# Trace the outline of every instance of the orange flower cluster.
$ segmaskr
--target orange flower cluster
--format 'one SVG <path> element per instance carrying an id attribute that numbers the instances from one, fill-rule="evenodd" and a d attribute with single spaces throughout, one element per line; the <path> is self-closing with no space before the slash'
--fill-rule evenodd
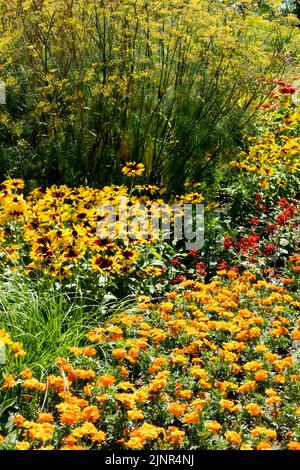
<path id="1" fill-rule="evenodd" d="M 117 315 L 89 333 L 86 340 L 93 344 L 71 349 L 70 358 L 59 358 L 55 361 L 61 372 L 43 379 L 35 378 L 31 370 L 25 369 L 19 375 L 7 374 L 1 382 L 1 393 L 15 393 L 19 414 L 12 418 L 15 430 L 2 429 L 1 449 L 11 444 L 10 432 L 17 432 L 16 449 L 31 449 L 47 448 L 64 449 L 112 449 L 122 447 L 126 449 L 173 449 L 184 448 L 219 449 L 281 449 L 298 450 L 300 445 L 297 439 L 297 425 L 299 418 L 299 408 L 295 405 L 299 396 L 299 366 L 295 352 L 299 329 L 298 310 L 300 305 L 298 295 L 289 292 L 287 287 L 268 283 L 247 272 L 229 280 L 226 272 L 207 285 L 197 281 L 184 281 L 157 304 L 145 298 L 146 309 L 132 308 Z M 10 348 L 13 340 L 1 329 L 1 340 Z M 24 401 L 24 391 L 31 395 Z"/>

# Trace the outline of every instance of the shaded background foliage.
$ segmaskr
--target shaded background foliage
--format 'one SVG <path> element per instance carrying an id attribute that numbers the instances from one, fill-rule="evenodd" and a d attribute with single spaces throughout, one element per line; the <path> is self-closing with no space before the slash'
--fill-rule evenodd
<path id="1" fill-rule="evenodd" d="M 293 64 L 295 48 L 291 48 L 298 21 L 281 8 L 282 2 L 276 0 L 248 2 L 189 0 L 164 1 L 130 0 L 125 1 L 67 0 L 19 1 L 0 1 L 0 28 L 0 77 L 7 85 L 8 103 L 0 112 L 0 177 L 23 177 L 31 186 L 58 183 L 100 185 L 123 182 L 120 167 L 128 160 L 141 161 L 146 165 L 148 183 L 166 183 L 170 190 L 180 193 L 186 180 L 209 178 L 215 173 L 217 162 L 233 154 L 251 117 L 272 86 L 272 79 Z"/>

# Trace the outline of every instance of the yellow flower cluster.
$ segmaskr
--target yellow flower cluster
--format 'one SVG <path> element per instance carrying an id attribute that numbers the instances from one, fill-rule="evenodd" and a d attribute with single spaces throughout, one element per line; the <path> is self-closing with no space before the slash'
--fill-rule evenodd
<path id="1" fill-rule="evenodd" d="M 231 161 L 233 167 L 238 168 L 245 172 L 255 173 L 259 176 L 262 186 L 268 188 L 269 186 L 269 179 L 275 176 L 278 171 L 282 178 L 283 172 L 294 173 L 299 172 L 300 166 L 300 142 L 299 131 L 300 111 L 295 111 L 292 107 L 284 108 L 284 112 L 270 123 L 266 121 L 263 133 L 257 137 L 249 138 L 249 149 L 241 153 L 239 160 Z M 285 185 L 284 181 L 279 177 L 279 185 Z M 261 117 L 261 123 L 266 120 L 265 115 Z"/>
<path id="2" fill-rule="evenodd" d="M 119 213 L 119 202 L 122 197 L 128 197 L 128 205 L 141 204 L 152 210 L 154 203 L 160 216 L 159 206 L 165 203 L 160 199 L 151 199 L 156 187 L 140 186 L 136 188 L 140 193 L 145 190 L 148 195 L 130 196 L 130 192 L 126 186 L 108 186 L 101 189 L 95 189 L 84 187 L 73 189 L 66 186 L 54 186 L 44 190 L 35 188 L 26 199 L 22 193 L 24 181 L 15 178 L 2 183 L 0 187 L 0 266 L 7 263 L 29 273 L 36 270 L 60 279 L 75 273 L 78 265 L 88 267 L 91 271 L 105 275 L 127 275 L 136 269 L 136 263 L 141 255 L 140 246 L 146 243 L 153 243 L 154 238 L 147 232 L 148 239 L 137 234 L 137 240 L 123 234 L 128 222 L 117 221 L 108 227 L 104 237 L 98 225 L 104 216 L 99 208 L 110 205 L 115 208 L 117 220 Z M 148 266 L 140 269 L 136 275 L 143 277 L 157 277 L 161 275 L 161 269 L 156 266 Z M 194 193 L 180 198 L 181 203 L 203 201 L 202 194 Z M 141 165 L 133 163 L 123 168 L 127 175 L 132 173 L 139 174 L 143 169 Z M 116 230 L 116 237 L 109 236 L 109 230 Z M 122 234 L 122 241 L 117 241 Z"/>

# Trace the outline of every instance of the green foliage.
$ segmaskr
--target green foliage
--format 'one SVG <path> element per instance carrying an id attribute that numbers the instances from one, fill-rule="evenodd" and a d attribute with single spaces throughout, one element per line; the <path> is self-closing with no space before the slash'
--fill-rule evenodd
<path id="1" fill-rule="evenodd" d="M 1 1 L 0 50 L 1 69 L 0 78 L 6 82 L 8 102 L 0 115 L 0 177 L 23 177 L 28 184 L 79 183 L 98 185 L 121 182 L 120 169 L 125 160 L 144 161 L 147 171 L 147 180 L 151 182 L 166 182 L 171 190 L 182 191 L 184 181 L 191 177 L 206 177 L 214 172 L 216 161 L 234 150 L 242 130 L 249 120 L 261 98 L 270 88 L 269 78 L 281 73 L 287 65 L 293 65 L 294 19 L 282 19 L 277 0 L 250 2 L 209 2 L 202 0 L 150 1 L 144 0 L 85 1 L 47 0 L 42 1 Z"/>
<path id="2" fill-rule="evenodd" d="M 101 310 L 95 301 L 80 297 L 79 293 L 67 294 L 55 289 L 55 284 L 45 279 L 33 281 L 23 276 L 9 272 L 6 276 L 1 274 L 0 283 L 0 323 L 1 327 L 12 333 L 17 341 L 22 343 L 26 348 L 26 357 L 19 359 L 24 367 L 28 364 L 33 365 L 42 370 L 50 366 L 54 358 L 67 352 L 70 346 L 79 345 L 84 337 L 88 327 L 101 319 Z"/>

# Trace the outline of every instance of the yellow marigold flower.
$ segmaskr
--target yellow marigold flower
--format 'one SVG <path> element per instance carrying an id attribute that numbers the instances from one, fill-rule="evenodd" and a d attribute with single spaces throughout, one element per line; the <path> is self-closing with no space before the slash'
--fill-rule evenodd
<path id="1" fill-rule="evenodd" d="M 175 299 L 178 297 L 178 293 L 174 292 L 169 292 L 171 293 L 167 293 L 167 295 L 166 295 L 168 299 L 174 300 Z"/>
<path id="2" fill-rule="evenodd" d="M 193 378 L 198 379 L 205 379 L 207 375 L 207 373 L 205 369 L 201 368 L 202 367 L 195 365 L 197 366 L 192 366 L 190 369 L 190 374 Z"/>
<path id="3" fill-rule="evenodd" d="M 116 394 L 115 395 L 115 399 L 121 402 L 125 407 L 133 409 L 134 407 L 135 409 L 135 398 L 133 394 L 125 393 L 118 393 Z"/>
<path id="4" fill-rule="evenodd" d="M 274 404 L 278 404 L 281 403 L 282 400 L 281 399 L 277 394 L 269 396 L 266 400 L 266 403 L 270 405 Z"/>
<path id="5" fill-rule="evenodd" d="M 231 369 L 233 373 L 238 374 L 242 372 L 242 367 L 237 364 L 231 364 Z"/>
<path id="6" fill-rule="evenodd" d="M 231 444 L 239 445 L 242 443 L 242 439 L 240 434 L 234 431 L 227 431 L 224 435 L 225 439 Z"/>
<path id="7" fill-rule="evenodd" d="M 0 342 L 1 342 L 9 346 L 14 343 L 12 342 L 10 335 L 4 330 L 0 328 Z"/>
<path id="8" fill-rule="evenodd" d="M 164 302 L 160 304 L 159 310 L 164 313 L 170 313 L 173 309 L 174 305 L 170 302 Z"/>
<path id="9" fill-rule="evenodd" d="M 221 430 L 222 426 L 217 421 L 213 420 L 214 421 L 209 421 L 204 424 L 204 425 L 211 433 L 216 434 Z"/>
<path id="10" fill-rule="evenodd" d="M 50 375 L 49 377 L 48 375 L 48 382 L 47 384 L 49 388 L 54 388 L 57 392 L 61 392 L 68 388 L 69 384 L 69 382 L 68 378 L 64 378 L 64 377 Z"/>
<path id="11" fill-rule="evenodd" d="M 133 409 L 128 411 L 128 419 L 131 420 L 140 420 L 144 419 L 144 415 L 142 411 L 137 409 Z"/>
<path id="12" fill-rule="evenodd" d="M 268 350 L 267 346 L 263 344 L 261 344 L 257 345 L 254 349 L 257 353 L 262 353 L 267 351 Z"/>
<path id="13" fill-rule="evenodd" d="M 187 389 L 188 390 L 183 390 L 179 391 L 178 395 L 179 395 L 180 398 L 187 399 L 191 399 L 193 395 L 193 392 L 191 390 Z"/>
<path id="14" fill-rule="evenodd" d="M 109 395 L 107 394 L 100 394 L 102 395 L 97 395 L 96 398 L 97 401 L 101 403 L 106 403 L 109 397 Z"/>
<path id="15" fill-rule="evenodd" d="M 166 371 L 162 371 L 164 372 L 159 372 L 153 380 L 151 381 L 150 386 L 151 390 L 156 391 L 157 391 L 166 387 L 167 385 L 168 377 L 170 374 L 170 372 Z"/>
<path id="16" fill-rule="evenodd" d="M 124 378 L 128 378 L 129 376 L 129 372 L 127 368 L 123 366 L 119 366 L 119 369 L 122 377 Z"/>
<path id="17" fill-rule="evenodd" d="M 255 403 L 249 403 L 249 404 L 245 406 L 246 411 L 252 416 L 262 416 L 263 414 L 263 412 L 261 408 Z"/>
<path id="18" fill-rule="evenodd" d="M 271 363 L 273 363 L 278 360 L 278 355 L 270 352 L 267 352 L 265 355 L 266 360 L 270 362 Z"/>
<path id="19" fill-rule="evenodd" d="M 280 374 L 277 374 L 275 377 L 275 381 L 278 383 L 283 384 L 287 381 L 286 380 L 284 376 Z"/>
<path id="20" fill-rule="evenodd" d="M 143 438 L 148 440 L 157 439 L 160 434 L 164 434 L 164 429 L 160 427 L 156 426 L 150 424 L 145 422 L 142 426 L 142 427 L 138 429 L 138 432 Z"/>
<path id="21" fill-rule="evenodd" d="M 242 444 L 240 448 L 240 450 L 244 450 L 247 451 L 252 450 L 254 449 L 250 446 L 252 445 L 246 444 Z"/>
<path id="22" fill-rule="evenodd" d="M 20 442 L 17 441 L 15 445 L 16 449 L 20 451 L 29 450 L 30 448 L 30 443 L 26 441 Z"/>
<path id="23" fill-rule="evenodd" d="M 49 423 L 44 423 L 42 424 L 29 421 L 25 421 L 22 425 L 27 431 L 27 434 L 31 440 L 35 440 L 36 439 L 43 443 L 51 439 L 53 434 L 54 429 L 54 425 L 53 425 Z"/>
<path id="24" fill-rule="evenodd" d="M 227 274 L 228 279 L 236 279 L 238 277 L 238 273 L 234 270 L 230 269 L 227 273 L 226 276 Z"/>
<path id="25" fill-rule="evenodd" d="M 144 439 L 138 436 L 133 436 L 126 442 L 126 446 L 128 449 L 139 450 L 143 449 L 145 441 L 144 440 Z"/>
<path id="26" fill-rule="evenodd" d="M 251 362 L 247 362 L 244 366 L 244 370 L 247 371 L 255 371 L 259 369 L 263 368 L 263 363 L 259 361 L 249 361 Z"/>
<path id="27" fill-rule="evenodd" d="M 193 400 L 190 405 L 191 407 L 200 413 L 202 412 L 207 402 L 207 400 L 202 399 L 198 398 L 194 400 Z"/>
<path id="28" fill-rule="evenodd" d="M 200 418 L 200 416 L 198 412 L 194 411 L 194 412 L 187 413 L 183 415 L 182 421 L 186 424 L 194 424 L 198 422 Z"/>
<path id="29" fill-rule="evenodd" d="M 87 422 L 74 429 L 73 430 L 71 434 L 71 438 L 78 440 L 82 439 L 84 437 L 88 437 L 92 440 L 90 441 L 97 443 L 101 443 L 105 440 L 106 436 L 104 432 L 102 431 L 97 430 L 93 423 L 89 423 L 91 422 Z"/>
<path id="30" fill-rule="evenodd" d="M 294 340 L 300 341 L 300 330 L 298 329 L 293 329 L 291 333 Z"/>
<path id="31" fill-rule="evenodd" d="M 267 438 L 276 440 L 277 438 L 277 432 L 274 430 L 268 429 L 264 427 L 260 426 L 256 426 L 250 433 L 253 437 L 259 437 L 263 435 L 264 436 Z"/>
<path id="32" fill-rule="evenodd" d="M 76 356 L 82 355 L 87 356 L 95 356 L 97 352 L 96 349 L 88 347 L 81 348 L 75 347 L 70 347 L 69 349 L 72 354 Z"/>
<path id="33" fill-rule="evenodd" d="M 82 369 L 74 369 L 73 371 L 68 374 L 68 378 L 72 381 L 77 380 L 88 380 L 94 378 L 96 374 L 94 370 L 90 369 L 86 370 Z"/>

